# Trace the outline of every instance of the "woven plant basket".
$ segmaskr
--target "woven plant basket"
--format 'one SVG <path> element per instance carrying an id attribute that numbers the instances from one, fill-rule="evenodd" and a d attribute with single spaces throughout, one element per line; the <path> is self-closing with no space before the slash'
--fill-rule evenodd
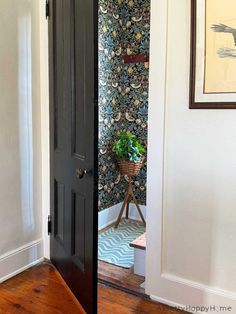
<path id="1" fill-rule="evenodd" d="M 126 175 L 130 176 L 139 174 L 141 168 L 143 163 L 143 158 L 141 161 L 137 162 L 133 162 L 128 160 L 124 160 L 118 159 L 117 161 L 121 175 Z"/>

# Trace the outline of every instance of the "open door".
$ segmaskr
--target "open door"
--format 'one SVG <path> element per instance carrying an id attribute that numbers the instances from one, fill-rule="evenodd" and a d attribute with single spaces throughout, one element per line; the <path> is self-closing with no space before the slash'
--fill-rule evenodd
<path id="1" fill-rule="evenodd" d="M 97 71 L 98 73 L 97 55 L 98 51 L 97 20 L 98 9 L 96 0 L 49 0 L 49 57 L 50 79 L 50 96 L 51 170 L 51 216 L 52 226 L 50 244 L 50 250 L 51 260 L 60 272 L 64 279 L 87 313 L 97 313 L 97 218 L 98 214 L 97 205 L 97 155 L 98 118 L 97 114 L 98 84 Z"/>

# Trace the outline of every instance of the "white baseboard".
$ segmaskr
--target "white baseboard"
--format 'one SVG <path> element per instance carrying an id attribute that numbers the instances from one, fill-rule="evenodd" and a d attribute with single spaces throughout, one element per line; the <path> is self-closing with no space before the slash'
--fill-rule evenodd
<path id="1" fill-rule="evenodd" d="M 0 283 L 9 279 L 29 268 L 44 260 L 43 247 L 43 240 L 41 239 L 36 241 L 35 241 L 21 247 L 17 249 L 0 256 Z"/>
<path id="2" fill-rule="evenodd" d="M 123 203 L 120 203 L 115 205 L 100 212 L 99 213 L 98 226 L 98 230 L 101 230 L 112 224 L 116 221 L 120 211 L 122 204 Z M 130 206 L 130 213 L 129 217 L 132 219 L 136 220 L 140 220 L 140 217 L 135 206 L 135 204 L 131 203 Z M 142 212 L 144 216 L 145 219 L 146 217 L 146 207 L 145 205 L 141 205 L 140 207 Z M 125 210 L 123 216 L 124 217 L 125 215 Z"/>
<path id="3" fill-rule="evenodd" d="M 120 208 L 120 204 L 117 204 L 113 206 L 104 210 L 100 211 L 98 217 L 98 229 L 99 231 L 105 228 L 115 222 L 118 216 Z"/>
<path id="4" fill-rule="evenodd" d="M 130 206 L 130 213 L 129 217 L 132 219 L 137 220 L 141 220 L 140 216 L 135 205 L 136 204 L 131 203 Z M 143 215 L 146 220 L 146 205 L 139 205 Z"/>
<path id="5" fill-rule="evenodd" d="M 170 306 L 170 307 L 180 309 L 178 308 L 183 308 L 183 305 L 178 304 L 174 302 L 172 302 L 170 301 L 156 296 L 150 295 L 151 300 L 155 301 L 156 302 Z M 194 312 L 187 311 L 190 313 L 194 313 Z M 195 313 L 196 314 L 196 311 Z"/>
<path id="6" fill-rule="evenodd" d="M 181 309 L 190 313 L 209 313 L 216 314 L 220 312 L 230 313 L 236 313 L 236 293 L 228 291 L 198 283 L 183 278 L 168 274 L 163 274 L 162 278 L 169 282 L 169 285 L 173 288 L 177 284 L 182 287 L 182 290 L 186 288 L 186 296 L 188 292 L 188 296 L 186 298 L 186 304 L 180 304 L 176 302 L 170 300 L 166 298 L 150 295 L 151 299 L 158 302 L 168 305 L 175 308 Z M 226 310 L 225 308 L 231 308 L 231 310 Z M 220 311 L 220 307 L 224 308 Z M 178 291 L 175 292 L 178 294 Z"/>

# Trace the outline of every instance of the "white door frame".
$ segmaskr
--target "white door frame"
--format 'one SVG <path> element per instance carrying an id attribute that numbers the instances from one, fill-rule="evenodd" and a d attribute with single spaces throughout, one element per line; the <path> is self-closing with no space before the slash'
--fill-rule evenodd
<path id="1" fill-rule="evenodd" d="M 40 43 L 40 81 L 41 109 L 41 138 L 42 156 L 41 154 L 42 162 L 42 231 L 44 246 L 44 257 L 50 259 L 50 246 L 49 244 L 50 240 L 48 235 L 47 224 L 48 216 L 50 213 L 50 145 L 49 140 L 50 136 L 49 121 L 49 83 L 48 60 L 48 23 L 45 16 L 45 1 L 39 1 L 40 23 L 39 29 Z"/>
<path id="2" fill-rule="evenodd" d="M 165 105 L 166 97 L 165 93 L 166 83 L 167 39 L 167 34 L 168 12 L 167 1 L 159 0 L 152 0 L 151 3 L 150 53 L 149 91 L 148 127 L 148 149 L 147 172 L 147 238 L 146 271 L 146 293 L 156 298 L 161 294 L 161 288 L 160 281 L 162 281 L 162 249 L 163 209 L 163 188 L 164 168 L 165 116 Z"/>
<path id="3" fill-rule="evenodd" d="M 146 268 L 146 291 L 154 300 L 174 306 L 206 306 L 212 305 L 219 306 L 234 306 L 236 309 L 236 299 L 235 294 L 231 294 L 216 288 L 214 288 L 164 272 L 163 260 L 165 245 L 163 241 L 164 227 L 164 202 L 165 192 L 164 188 L 165 172 L 165 130 L 166 87 L 168 80 L 167 74 L 168 50 L 168 25 L 171 21 L 168 20 L 168 4 L 172 1 L 186 1 L 186 5 L 189 5 L 189 21 L 190 19 L 190 0 L 151 0 L 151 34 L 150 63 L 149 96 L 148 151 L 147 194 L 147 245 Z M 186 309 L 191 313 L 191 307 Z M 217 311 L 212 310 L 211 313 L 217 313 Z M 187 57 L 190 54 L 186 53 Z M 200 313 L 200 310 L 196 312 Z"/>

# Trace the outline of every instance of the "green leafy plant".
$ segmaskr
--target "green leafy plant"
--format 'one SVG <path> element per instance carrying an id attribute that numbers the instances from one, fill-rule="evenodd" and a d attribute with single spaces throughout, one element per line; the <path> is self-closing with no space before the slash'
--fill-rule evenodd
<path id="1" fill-rule="evenodd" d="M 124 131 L 123 131 L 118 134 L 116 141 L 114 142 L 113 149 L 117 156 L 119 158 L 123 160 L 129 160 L 133 162 L 138 162 L 142 160 L 143 155 L 145 151 L 145 149 L 136 136 L 129 131 L 128 132 Z"/>

